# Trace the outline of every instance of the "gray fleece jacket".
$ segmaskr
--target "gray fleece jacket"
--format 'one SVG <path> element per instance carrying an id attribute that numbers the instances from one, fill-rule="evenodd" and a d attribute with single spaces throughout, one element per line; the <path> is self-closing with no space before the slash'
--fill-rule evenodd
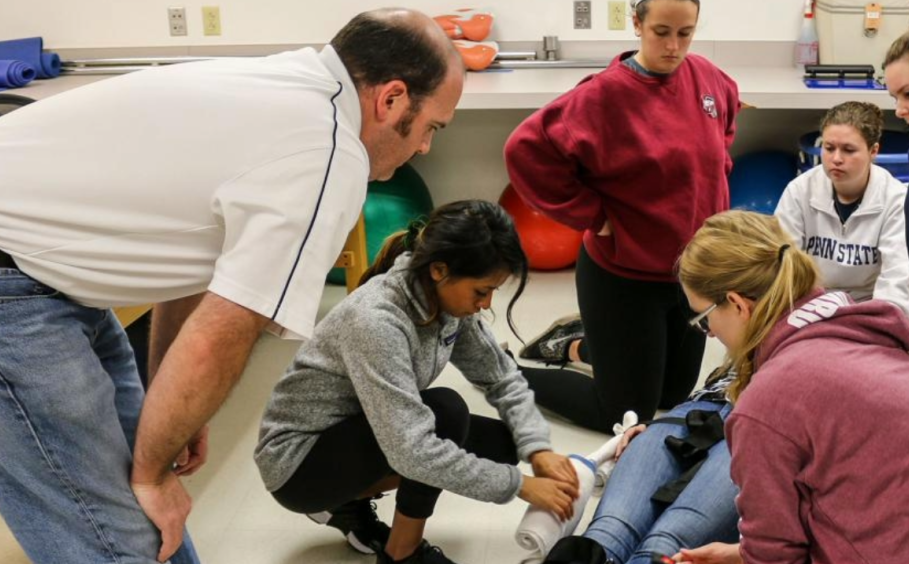
<path id="1" fill-rule="evenodd" d="M 485 396 L 511 431 L 522 461 L 535 451 L 551 449 L 548 425 L 534 405 L 534 397 L 514 361 L 501 350 L 487 324 L 477 315 L 459 319 L 442 314 L 437 321 L 423 327 L 416 323 L 428 318 L 422 291 L 407 284 L 405 270 L 411 255 L 403 254 L 387 274 L 375 277 L 336 306 L 317 326 L 312 339 L 302 345 L 295 359 L 273 392 L 265 412 L 254 457 L 268 491 L 276 491 L 292 476 L 324 430 L 352 416 L 365 413 L 380 446 L 394 472 L 413 480 L 485 502 L 506 503 L 519 492 L 523 478 L 517 467 L 480 458 L 435 435 L 435 422 L 433 412 L 422 403 L 419 393 L 431 385 L 449 361 L 471 382 L 485 389 Z"/>

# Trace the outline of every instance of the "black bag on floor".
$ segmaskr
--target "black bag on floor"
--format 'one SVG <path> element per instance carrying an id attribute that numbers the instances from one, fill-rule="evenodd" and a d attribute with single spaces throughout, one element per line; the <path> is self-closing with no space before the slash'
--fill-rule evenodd
<path id="1" fill-rule="evenodd" d="M 596 542 L 588 538 L 576 536 L 569 536 L 558 541 L 551 550 L 543 564 L 607 564 L 607 558 L 604 549 Z"/>

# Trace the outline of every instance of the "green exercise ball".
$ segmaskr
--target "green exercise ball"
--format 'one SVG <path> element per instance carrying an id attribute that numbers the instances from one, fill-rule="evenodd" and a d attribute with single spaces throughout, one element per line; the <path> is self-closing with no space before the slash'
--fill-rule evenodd
<path id="1" fill-rule="evenodd" d="M 403 164 L 388 181 L 374 181 L 369 183 L 363 211 L 366 235 L 366 242 L 369 264 L 373 262 L 387 237 L 393 233 L 406 228 L 410 221 L 428 215 L 434 206 L 426 184 L 416 170 L 410 164 Z M 344 268 L 333 268 L 329 273 L 328 282 L 341 285 L 345 284 Z"/>

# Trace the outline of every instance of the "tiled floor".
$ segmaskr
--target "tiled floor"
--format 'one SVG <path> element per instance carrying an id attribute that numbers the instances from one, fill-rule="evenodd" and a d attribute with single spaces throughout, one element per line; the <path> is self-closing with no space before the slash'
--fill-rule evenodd
<path id="1" fill-rule="evenodd" d="M 264 490 L 251 456 L 256 440 L 259 417 L 270 391 L 297 347 L 292 343 L 266 337 L 259 343 L 245 375 L 211 425 L 211 461 L 196 475 L 186 480 L 195 505 L 188 525 L 205 564 L 372 564 L 375 558 L 361 555 L 348 548 L 339 533 L 284 510 Z M 513 540 L 513 532 L 527 505 L 519 500 L 503 506 L 482 503 L 445 493 L 427 527 L 427 538 L 459 564 L 518 564 L 526 553 Z M 514 309 L 514 320 L 526 340 L 547 327 L 554 318 L 577 311 L 572 270 L 554 273 L 532 273 L 532 281 Z M 579 429 L 561 421 L 551 420 L 553 444 L 561 451 L 587 453 L 607 439 L 604 435 Z M 438 383 L 455 389 L 465 397 L 474 412 L 489 415 L 495 414 L 479 393 L 451 367 L 444 372 Z M 493 304 L 497 313 L 491 320 L 497 335 L 517 350 L 521 343 L 508 331 L 505 312 L 513 288 L 505 287 Z M 0 564 L 25 564 L 29 561 L 0 521 Z M 723 359 L 721 345 L 710 339 L 701 374 L 705 374 Z M 326 308 L 344 296 L 342 287 L 328 287 L 324 304 Z M 393 511 L 393 498 L 379 500 L 379 515 L 389 522 Z M 581 529 L 594 508 L 591 502 Z"/>

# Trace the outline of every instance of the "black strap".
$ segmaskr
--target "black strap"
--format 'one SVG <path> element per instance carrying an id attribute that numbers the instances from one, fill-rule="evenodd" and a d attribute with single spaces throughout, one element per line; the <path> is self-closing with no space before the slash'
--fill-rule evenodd
<path id="1" fill-rule="evenodd" d="M 650 500 L 667 505 L 673 503 L 696 474 L 708 455 L 710 447 L 725 439 L 724 428 L 724 423 L 718 411 L 691 410 L 687 415 L 683 423 L 689 430 L 689 434 L 684 438 L 670 436 L 665 439 L 666 446 L 686 469 L 680 477 L 661 486 Z M 664 418 L 653 421 L 657 422 L 676 423 L 683 421 L 679 418 Z"/>
<path id="2" fill-rule="evenodd" d="M 585 537 L 571 536 L 560 539 L 554 546 L 547 556 L 543 564 L 607 564 L 611 563 L 601 545 L 595 541 Z"/>
<path id="3" fill-rule="evenodd" d="M 683 462 L 695 463 L 706 458 L 710 448 L 718 442 L 724 439 L 724 423 L 718 411 L 693 410 L 686 415 L 686 425 L 689 431 L 688 436 L 683 439 L 670 436 L 665 439 L 666 447 Z"/>
<path id="4" fill-rule="evenodd" d="M 678 479 L 665 483 L 655 492 L 650 499 L 655 502 L 670 505 L 674 502 L 691 481 L 706 459 L 698 462 L 683 473 Z"/>
<path id="5" fill-rule="evenodd" d="M 639 424 L 646 425 L 648 426 L 654 424 L 676 424 L 682 426 L 686 426 L 686 419 L 679 417 L 663 417 L 661 418 L 639 422 Z"/>

